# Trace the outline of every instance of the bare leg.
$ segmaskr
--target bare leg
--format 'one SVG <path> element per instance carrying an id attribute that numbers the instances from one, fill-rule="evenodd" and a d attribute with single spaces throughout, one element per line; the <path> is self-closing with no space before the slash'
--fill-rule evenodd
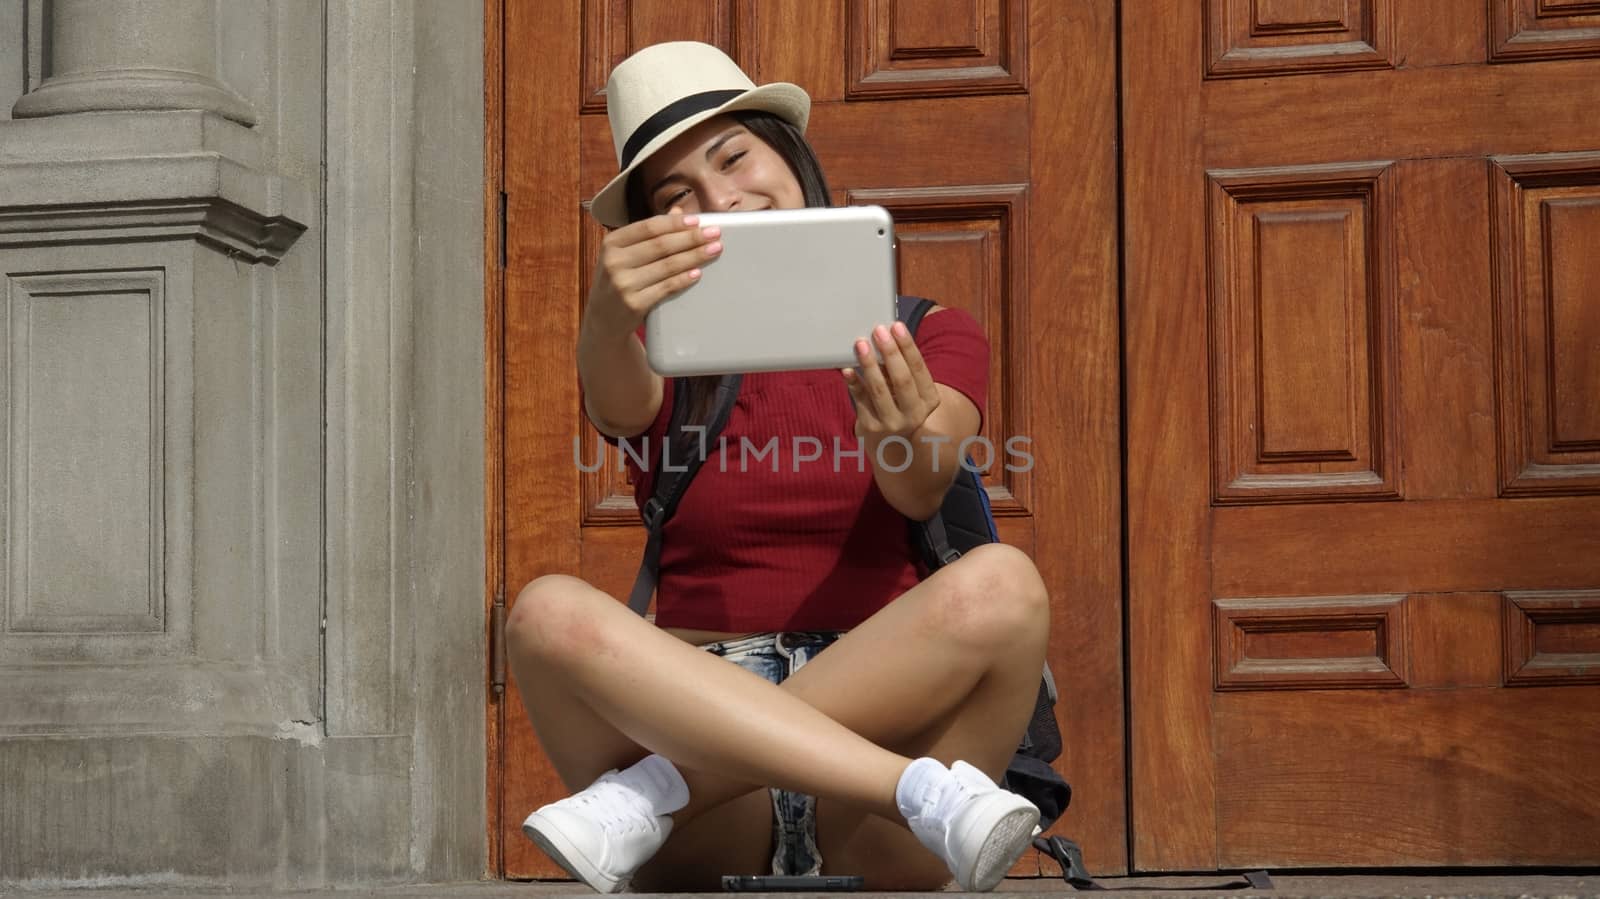
<path id="1" fill-rule="evenodd" d="M 1011 756 L 1032 709 L 1049 621 L 1045 592 L 1032 563 L 1018 549 L 982 547 L 904 595 L 786 681 L 781 691 L 870 741 L 947 761 L 964 758 L 996 778 Z M 677 815 L 678 827 L 658 858 L 639 872 L 637 883 L 648 888 L 711 888 L 717 875 L 762 864 L 770 830 L 770 808 L 763 793 L 750 793 L 749 781 L 698 773 L 702 770 L 667 751 L 690 781 L 691 807 Z M 819 838 L 829 871 L 865 873 L 877 888 L 937 888 L 950 874 L 904 829 L 897 809 L 870 808 L 826 790 L 798 787 L 836 800 L 823 802 Z M 566 764 L 552 752 L 570 785 L 578 789 L 603 770 L 644 753 L 612 729 L 613 737 L 630 749 L 595 768 L 594 741 Z M 794 725 L 785 712 L 776 756 L 791 753 L 814 735 Z M 843 758 L 823 757 L 813 775 L 836 773 Z M 723 669 L 743 670 L 687 646 L 677 645 Z M 771 686 L 749 674 L 762 689 L 756 696 L 766 705 Z M 711 687 L 687 678 L 698 698 Z M 696 822 L 696 813 L 719 807 Z M 577 731 L 561 729 L 569 740 Z"/>
<path id="2" fill-rule="evenodd" d="M 543 749 L 570 792 L 582 791 L 607 770 L 627 768 L 649 752 L 595 713 L 573 691 L 559 669 L 518 651 L 518 643 L 507 639 L 515 681 Z M 681 872 L 705 870 L 705 875 L 695 881 L 707 890 L 721 888 L 717 877 L 722 873 L 767 873 L 771 854 L 771 802 L 766 789 L 758 789 L 702 813 L 691 823 L 680 813 L 671 837 L 654 859 L 634 877 L 635 888 L 646 891 L 662 889 L 650 882 L 663 874 L 681 882 Z M 683 769 L 695 790 L 692 773 Z M 561 581 L 544 582 L 558 587 Z M 514 606 L 512 623 L 518 620 Z"/>
<path id="3" fill-rule="evenodd" d="M 913 733 L 918 721 L 909 718 L 881 737 L 883 745 L 912 757 L 931 756 L 946 763 L 962 758 L 1000 781 L 1032 714 L 1042 671 L 1048 628 L 1048 608 L 1042 582 L 1020 551 L 995 552 L 1001 558 L 968 556 L 981 564 L 967 571 L 969 588 L 983 587 L 981 609 L 963 605 L 962 596 L 975 596 L 965 588 L 923 598 L 925 609 L 903 609 L 937 632 L 917 641 L 897 641 L 892 633 L 918 625 L 892 617 L 887 609 L 850 635 L 868 638 L 850 647 L 852 654 L 830 655 L 845 644 L 843 640 L 799 672 L 817 679 L 794 685 L 849 727 L 875 712 L 844 686 L 882 667 L 903 672 L 901 685 L 945 684 L 956 674 L 980 665 L 982 673 L 964 699 Z M 927 851 L 905 827 L 824 797 L 818 800 L 818 842 L 827 872 L 863 874 L 875 890 L 937 890 L 949 880 L 949 871 Z M 913 695 L 890 701 L 916 705 Z M 839 670 L 812 669 L 826 661 Z"/>
<path id="4" fill-rule="evenodd" d="M 845 636 L 781 685 L 785 690 L 848 729 L 880 746 L 905 748 L 949 762 L 960 757 L 997 779 L 1010 759 L 1033 708 L 1048 632 L 1048 607 L 1043 584 L 1027 555 L 1005 545 L 980 547 L 905 594 Z M 747 784 L 685 771 L 691 790 L 691 809 L 707 808 L 749 789 Z M 965 754 L 945 756 L 925 751 L 939 744 Z M 900 823 L 897 809 L 885 818 Z"/>
<path id="5" fill-rule="evenodd" d="M 893 792 L 908 761 L 857 735 L 802 700 L 755 675 L 674 638 L 636 616 L 612 598 L 579 580 L 549 575 L 524 589 L 508 620 L 507 638 L 518 686 L 556 679 L 587 711 L 636 744 L 670 758 L 683 770 L 720 772 L 720 778 L 745 786 L 719 790 L 691 781 L 691 791 L 718 792 L 721 802 L 760 783 L 829 796 L 891 818 L 899 816 Z M 546 745 L 576 715 L 535 708 L 530 695 L 530 715 Z M 559 749 L 551 755 L 565 779 L 583 764 Z M 587 733 L 594 731 L 593 719 L 578 721 Z M 703 799 L 684 818 L 709 807 Z"/>

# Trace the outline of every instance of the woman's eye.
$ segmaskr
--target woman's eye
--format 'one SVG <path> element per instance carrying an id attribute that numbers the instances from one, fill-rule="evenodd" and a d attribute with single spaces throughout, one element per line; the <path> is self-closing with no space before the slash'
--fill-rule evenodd
<path id="1" fill-rule="evenodd" d="M 741 150 L 731 154 L 723 163 L 723 168 L 726 169 L 732 166 L 741 159 L 742 159 L 746 152 Z"/>
<path id="2" fill-rule="evenodd" d="M 674 205 L 687 197 L 689 193 L 687 189 L 683 189 L 663 197 L 659 203 L 660 208 L 664 210 L 669 210 Z"/>

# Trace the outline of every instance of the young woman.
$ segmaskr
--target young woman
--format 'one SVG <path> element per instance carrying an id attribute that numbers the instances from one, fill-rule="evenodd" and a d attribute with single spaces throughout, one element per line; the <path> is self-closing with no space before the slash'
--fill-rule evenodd
<path id="1" fill-rule="evenodd" d="M 1039 810 L 997 785 L 1033 710 L 1049 623 L 1046 591 L 1028 556 L 1003 544 L 980 547 L 921 581 L 905 523 L 936 512 L 957 471 L 960 441 L 979 432 L 986 387 L 988 346 L 975 320 L 961 310 L 935 310 L 926 317 L 915 342 L 898 323 L 856 341 L 857 370 L 748 374 L 724 432 L 733 447 L 807 435 L 846 452 L 811 464 L 704 465 L 665 529 L 654 625 L 582 580 L 554 574 L 534 580 L 517 597 L 506 628 L 512 670 L 541 743 L 573 795 L 530 814 L 523 830 L 563 867 L 596 889 L 716 890 L 720 875 L 734 873 L 859 873 L 874 890 L 933 890 L 954 878 L 964 890 L 991 890 L 1029 844 Z M 582 321 L 577 357 L 587 416 L 607 439 L 660 438 L 676 402 L 705 403 L 705 384 L 693 381 L 681 397 L 649 368 L 638 333 L 648 309 L 688 287 L 721 250 L 716 229 L 699 227 L 697 213 L 827 205 L 824 177 L 804 138 L 810 99 L 793 84 L 755 85 L 725 54 L 702 43 L 671 43 L 645 48 L 616 67 L 606 91 L 621 173 L 591 202 L 591 212 L 608 227 Z M 635 465 L 640 498 L 650 496 L 649 472 Z"/>

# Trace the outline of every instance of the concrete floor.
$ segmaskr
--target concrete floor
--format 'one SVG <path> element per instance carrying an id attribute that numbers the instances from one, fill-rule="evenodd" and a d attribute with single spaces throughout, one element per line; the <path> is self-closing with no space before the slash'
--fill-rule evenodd
<path id="1" fill-rule="evenodd" d="M 1105 886 L 1119 888 L 1118 896 L 1170 899 L 1186 896 L 1254 895 L 1274 899 L 1311 899 L 1315 897 L 1503 897 L 1600 897 L 1600 871 L 1549 873 L 1430 873 L 1274 874 L 1272 891 L 1206 891 L 1199 888 L 1231 880 L 1229 875 L 1114 878 L 1100 879 Z M 238 892 L 222 889 L 179 889 L 155 887 L 142 889 L 9 890 L 0 885 L 0 896 L 15 896 L 22 899 L 148 899 L 162 895 L 198 899 L 209 897 L 269 896 L 278 899 L 390 899 L 432 897 L 443 899 L 554 899 L 595 895 L 570 883 L 480 882 L 448 884 L 413 885 L 281 893 Z M 1014 879 L 1002 883 L 999 892 L 1041 894 L 1069 894 L 1074 892 L 1058 879 Z M 905 894 L 861 893 L 863 898 Z M 797 894 L 768 894 L 791 898 Z"/>

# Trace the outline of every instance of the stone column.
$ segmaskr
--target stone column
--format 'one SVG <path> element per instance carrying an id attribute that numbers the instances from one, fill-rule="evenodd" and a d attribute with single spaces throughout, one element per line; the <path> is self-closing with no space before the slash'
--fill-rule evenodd
<path id="1" fill-rule="evenodd" d="M 0 121 L 0 423 L 0 551 L 0 894 L 12 882 L 295 886 L 324 875 L 321 785 L 330 767 L 321 731 L 322 369 L 321 240 L 299 240 L 318 221 L 322 123 L 321 0 L 27 0 L 24 58 L 39 58 L 39 84 L 12 106 L 18 118 Z"/>
<path id="2" fill-rule="evenodd" d="M 245 125 L 255 125 L 256 115 L 247 101 L 218 80 L 215 0 L 45 0 L 45 21 L 49 36 L 44 79 L 38 88 L 22 97 L 13 108 L 13 116 L 23 118 L 92 111 L 181 110 L 207 110 Z"/>
<path id="3" fill-rule="evenodd" d="M 488 866 L 483 510 L 484 284 L 484 17 L 468 0 L 0 0 L 0 103 L 26 117 L 0 121 L 0 706 L 0 895 L 15 884 L 271 890 L 478 879 Z M 27 58 L 36 90 L 18 102 Z"/>

